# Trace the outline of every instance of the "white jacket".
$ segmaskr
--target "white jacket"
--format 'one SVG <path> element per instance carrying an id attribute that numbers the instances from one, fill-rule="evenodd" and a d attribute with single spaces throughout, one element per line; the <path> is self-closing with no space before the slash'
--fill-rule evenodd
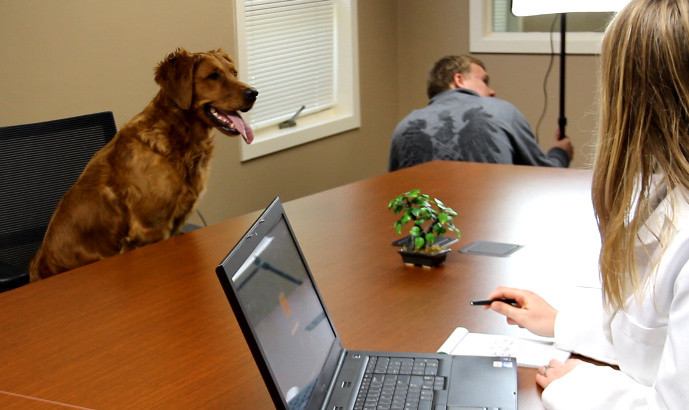
<path id="1" fill-rule="evenodd" d="M 629 296 L 625 310 L 610 312 L 600 307 L 597 314 L 602 318 L 603 326 L 597 326 L 591 315 L 580 312 L 559 312 L 555 324 L 555 339 L 558 346 L 602 361 L 619 364 L 620 372 L 607 366 L 580 365 L 563 377 L 551 383 L 544 391 L 542 396 L 545 407 L 552 410 L 585 409 L 615 410 L 640 409 L 689 409 L 689 208 L 686 191 L 674 190 L 668 196 L 659 198 L 659 203 L 649 220 L 653 231 L 658 232 L 658 226 L 671 227 L 673 238 L 662 257 L 656 273 L 639 299 Z M 659 257 L 662 249 L 654 235 L 643 229 L 638 236 L 654 259 Z M 641 248 L 637 248 L 639 274 L 648 276 L 650 268 L 646 254 Z M 675 203 L 674 223 L 669 225 L 669 200 Z"/>

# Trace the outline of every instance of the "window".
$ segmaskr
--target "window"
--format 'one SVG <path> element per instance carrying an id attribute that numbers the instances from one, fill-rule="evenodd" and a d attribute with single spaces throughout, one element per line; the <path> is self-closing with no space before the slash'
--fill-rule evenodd
<path id="1" fill-rule="evenodd" d="M 511 0 L 471 0 L 470 7 L 470 52 L 475 53 L 536 53 L 551 54 L 551 32 L 552 23 L 556 16 L 552 14 L 526 17 L 516 17 L 511 14 Z M 603 31 L 614 13 L 567 13 L 567 54 L 599 54 Z M 555 52 L 559 51 L 559 18 L 555 25 L 555 31 L 552 35 L 552 40 L 555 45 Z"/>
<path id="2" fill-rule="evenodd" d="M 242 161 L 247 160 L 356 128 L 360 126 L 358 70 L 358 54 L 356 12 L 356 0 L 236 0 L 238 52 L 237 59 L 241 80 L 259 90 L 259 97 L 253 109 L 244 115 L 254 129 L 255 139 L 251 145 L 241 143 Z M 295 126 L 280 129 L 279 124 L 292 118 L 303 105 Z"/>

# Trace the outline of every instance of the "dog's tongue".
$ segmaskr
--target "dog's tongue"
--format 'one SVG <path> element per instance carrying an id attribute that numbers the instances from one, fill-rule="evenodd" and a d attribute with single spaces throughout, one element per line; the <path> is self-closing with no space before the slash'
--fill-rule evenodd
<path id="1" fill-rule="evenodd" d="M 251 144 L 254 138 L 254 134 L 252 129 L 248 123 L 236 112 L 229 112 L 214 108 L 214 115 L 223 119 L 227 122 L 233 124 L 235 129 L 241 134 L 247 144 Z"/>
<path id="2" fill-rule="evenodd" d="M 234 125 L 236 129 L 242 136 L 247 144 L 251 144 L 254 138 L 254 134 L 252 129 L 250 125 L 239 115 L 235 113 L 226 113 L 228 118 Z"/>

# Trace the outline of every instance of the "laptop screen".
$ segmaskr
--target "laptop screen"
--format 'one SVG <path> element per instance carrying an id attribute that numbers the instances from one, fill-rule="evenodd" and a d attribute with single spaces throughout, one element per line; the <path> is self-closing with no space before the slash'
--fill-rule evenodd
<path id="1" fill-rule="evenodd" d="M 282 216 L 274 226 L 267 231 L 231 279 L 238 298 L 248 322 L 258 341 L 273 373 L 273 377 L 291 409 L 301 409 L 305 407 L 317 378 L 322 370 L 336 337 L 308 273 L 299 251 L 285 220 Z"/>

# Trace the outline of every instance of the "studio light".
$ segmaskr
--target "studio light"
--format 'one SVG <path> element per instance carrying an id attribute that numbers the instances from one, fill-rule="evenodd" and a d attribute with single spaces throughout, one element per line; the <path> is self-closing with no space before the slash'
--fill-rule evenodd
<path id="1" fill-rule="evenodd" d="M 576 12 L 613 12 L 621 10 L 630 0 L 512 0 L 512 13 L 516 16 L 527 16 L 545 14 L 565 13 Z"/>

